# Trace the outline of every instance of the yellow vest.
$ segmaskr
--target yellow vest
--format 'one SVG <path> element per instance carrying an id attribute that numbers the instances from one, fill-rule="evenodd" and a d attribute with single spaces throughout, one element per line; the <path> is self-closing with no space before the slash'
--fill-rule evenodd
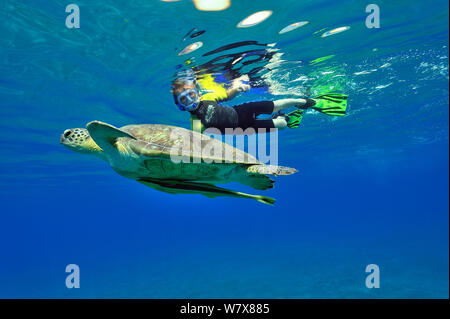
<path id="1" fill-rule="evenodd" d="M 227 89 L 222 85 L 214 81 L 214 77 L 210 74 L 206 74 L 198 77 L 197 80 L 197 84 L 199 88 L 201 94 L 200 101 L 214 101 L 219 102 L 227 99 L 228 97 L 227 93 Z M 193 114 L 191 114 L 191 126 L 192 130 L 199 132 L 203 132 L 205 128 L 201 123 L 199 119 Z"/>

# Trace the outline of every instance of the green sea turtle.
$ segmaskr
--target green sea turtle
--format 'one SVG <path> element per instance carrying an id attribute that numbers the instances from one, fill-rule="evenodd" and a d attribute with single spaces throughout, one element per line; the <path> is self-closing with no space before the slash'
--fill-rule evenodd
<path id="1" fill-rule="evenodd" d="M 297 172 L 293 168 L 268 165 L 264 165 L 251 155 L 211 137 L 186 129 L 173 126 L 153 124 L 139 125 L 130 125 L 119 128 L 98 121 L 94 121 L 87 124 L 87 129 L 81 128 L 68 129 L 60 136 L 60 142 L 72 150 L 83 153 L 95 155 L 107 161 L 115 171 L 121 175 L 158 190 L 169 193 L 200 194 L 210 197 L 225 196 L 254 199 L 267 204 L 273 204 L 275 200 L 269 197 L 247 194 L 214 186 L 218 184 L 237 182 L 261 190 L 272 188 L 274 181 L 266 175 L 289 175 Z"/>

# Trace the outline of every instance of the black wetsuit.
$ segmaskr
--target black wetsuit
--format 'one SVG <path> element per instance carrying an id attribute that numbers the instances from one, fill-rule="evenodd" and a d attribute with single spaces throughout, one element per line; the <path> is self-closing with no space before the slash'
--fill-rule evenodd
<path id="1" fill-rule="evenodd" d="M 230 107 L 221 106 L 215 101 L 204 100 L 206 101 L 201 101 L 197 109 L 191 112 L 194 115 L 199 119 L 205 128 L 218 128 L 224 135 L 226 127 L 231 129 L 240 128 L 244 130 L 251 127 L 255 129 L 262 128 L 270 129 L 274 127 L 272 119 L 256 119 L 261 114 L 272 114 L 274 107 L 274 103 L 271 101 L 250 102 Z"/>

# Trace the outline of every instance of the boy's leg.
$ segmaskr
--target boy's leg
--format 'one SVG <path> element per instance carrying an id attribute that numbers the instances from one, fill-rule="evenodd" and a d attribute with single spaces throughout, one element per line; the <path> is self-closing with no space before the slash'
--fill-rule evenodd
<path id="1" fill-rule="evenodd" d="M 274 112 L 277 112 L 285 109 L 291 107 L 295 107 L 293 106 L 303 109 L 305 109 L 309 107 L 315 103 L 312 99 L 307 99 L 300 98 L 296 99 L 285 99 L 275 100 L 274 103 Z"/>
<path id="2" fill-rule="evenodd" d="M 336 93 L 326 93 L 328 94 L 321 95 L 312 99 L 308 98 L 304 99 L 285 99 L 274 101 L 274 112 L 280 111 L 288 107 L 294 106 L 300 109 L 306 109 L 311 108 L 322 113 L 333 116 L 342 116 L 346 114 L 348 96 L 344 94 Z"/>
<path id="3" fill-rule="evenodd" d="M 272 101 L 274 102 L 268 101 L 254 102 L 246 103 L 236 106 L 238 108 L 246 108 L 242 111 L 255 114 L 255 118 L 260 114 L 270 114 L 278 112 L 290 107 L 296 107 L 300 109 L 307 109 L 314 106 L 318 103 L 314 99 L 306 98 L 298 98 L 296 99 L 283 99 Z M 344 103 L 346 109 L 346 102 L 347 96 L 342 95 L 336 98 L 338 103 Z M 317 107 L 317 110 L 326 113 L 322 109 Z M 328 107 L 332 109 L 338 108 L 336 106 L 334 107 Z M 326 99 L 329 101 L 335 101 L 330 99 Z"/>
<path id="4" fill-rule="evenodd" d="M 245 129 L 249 127 L 253 127 L 255 121 L 257 116 L 261 114 L 272 114 L 274 109 L 274 103 L 271 101 L 259 101 L 257 102 L 250 102 L 237 105 L 233 107 L 236 112 L 238 116 L 238 127 Z"/>
<path id="5" fill-rule="evenodd" d="M 287 127 L 287 122 L 285 117 L 283 116 L 279 116 L 273 119 L 272 120 L 274 127 L 279 129 L 283 129 Z"/>
<path id="6" fill-rule="evenodd" d="M 286 118 L 282 116 L 272 119 L 257 119 L 255 118 L 261 114 L 272 114 L 276 108 L 275 102 L 271 101 L 259 101 L 255 102 L 244 103 L 240 105 L 234 106 L 234 108 L 238 115 L 239 128 L 240 127 L 244 129 L 251 127 L 256 129 L 261 128 L 269 129 L 274 128 L 282 129 L 287 127 L 287 123 Z M 296 99 L 296 104 L 291 104 L 288 106 L 298 105 L 300 99 Z"/>
<path id="7" fill-rule="evenodd" d="M 255 120 L 253 125 L 252 126 L 256 131 L 261 128 L 266 129 L 272 129 L 276 128 L 279 129 L 283 129 L 287 127 L 287 122 L 285 118 L 286 117 L 280 116 L 279 117 L 272 119 L 259 119 Z"/>

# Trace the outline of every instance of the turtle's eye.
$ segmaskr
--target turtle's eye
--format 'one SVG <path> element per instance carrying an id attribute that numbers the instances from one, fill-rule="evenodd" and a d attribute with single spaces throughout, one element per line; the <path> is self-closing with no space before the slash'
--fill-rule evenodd
<path id="1" fill-rule="evenodd" d="M 71 133 L 72 132 L 68 130 L 68 131 L 65 132 L 64 135 L 65 138 L 69 137 Z"/>

